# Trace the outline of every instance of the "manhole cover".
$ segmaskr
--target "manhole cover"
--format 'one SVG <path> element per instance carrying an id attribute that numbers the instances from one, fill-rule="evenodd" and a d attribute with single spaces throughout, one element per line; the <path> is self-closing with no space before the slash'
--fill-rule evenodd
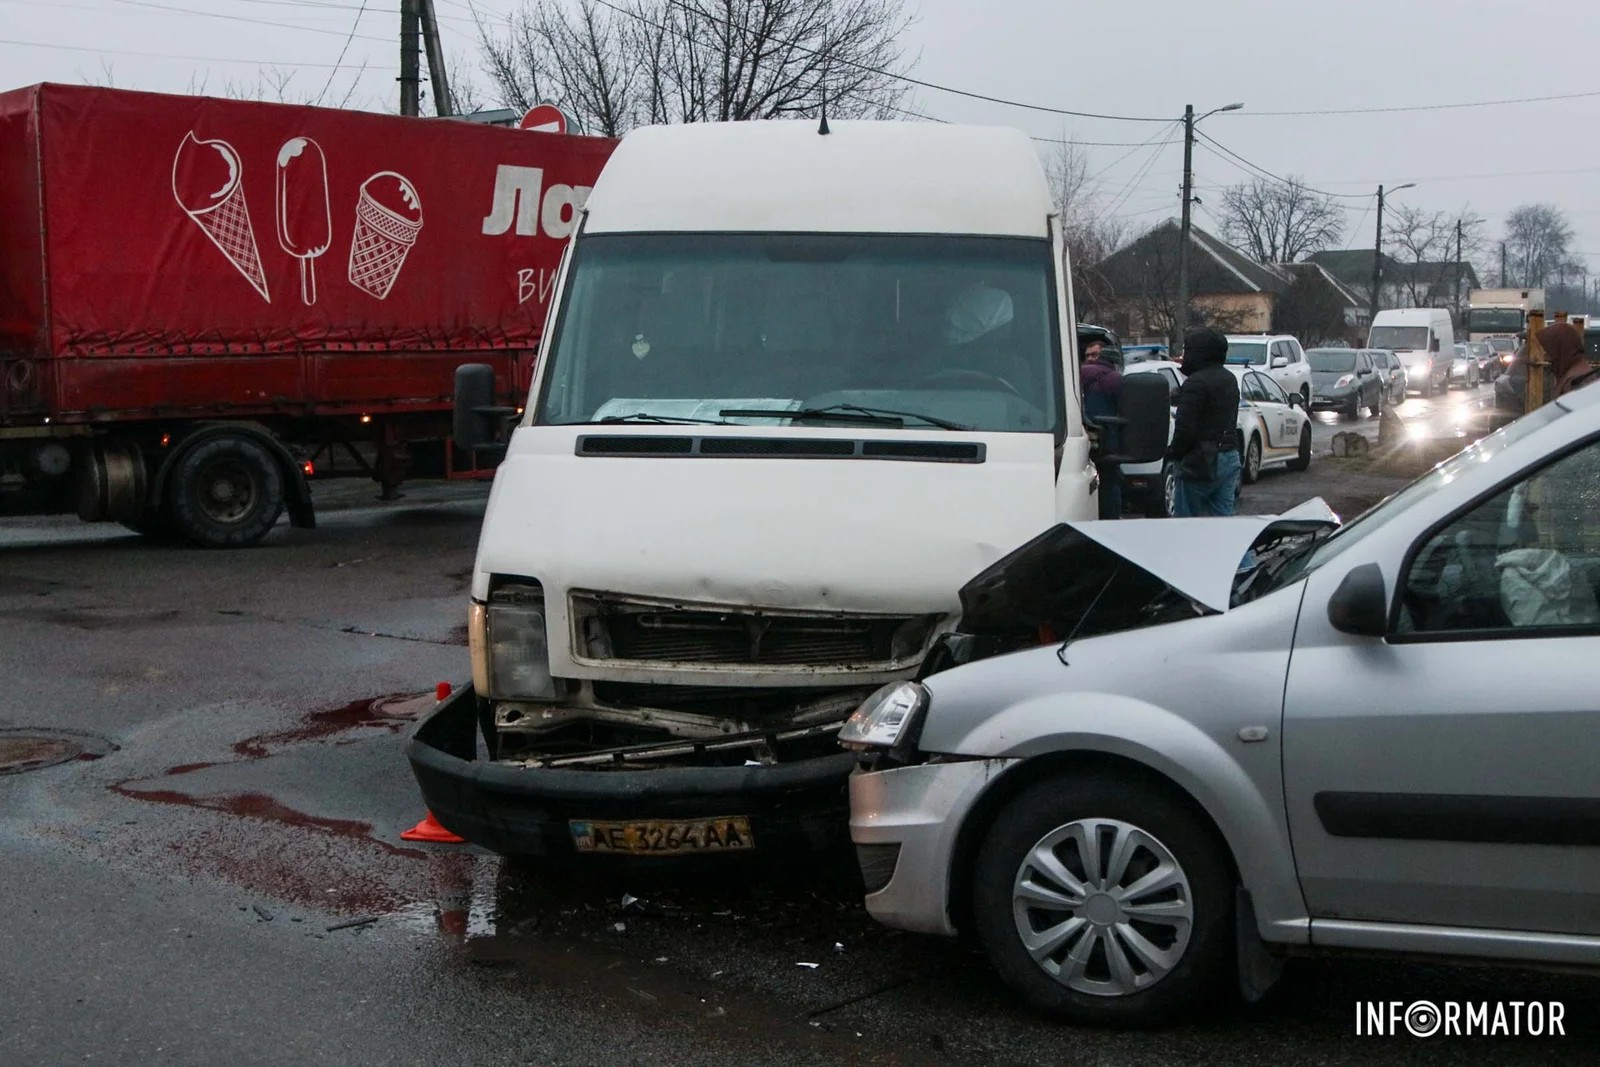
<path id="1" fill-rule="evenodd" d="M 53 730 L 5 729 L 0 731 L 0 775 L 12 774 L 41 769 L 77 759 L 98 759 L 116 747 L 104 739 L 92 735 Z"/>
<path id="2" fill-rule="evenodd" d="M 437 702 L 433 693 L 425 693 L 412 696 L 391 696 L 378 698 L 371 703 L 370 712 L 375 718 L 396 719 L 415 719 L 425 712 L 430 711 L 436 706 Z"/>

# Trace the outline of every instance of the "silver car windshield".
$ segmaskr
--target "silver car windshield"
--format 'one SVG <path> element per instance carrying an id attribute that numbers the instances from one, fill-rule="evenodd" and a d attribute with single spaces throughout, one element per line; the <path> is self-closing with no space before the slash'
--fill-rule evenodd
<path id="1" fill-rule="evenodd" d="M 947 428 L 1049 433 L 1063 427 L 1064 396 L 1051 245 L 1045 240 L 942 236 L 827 234 L 650 234 L 580 236 L 534 421 L 549 424 L 680 420 L 757 425 L 820 424 L 835 412 L 860 422 L 864 411 L 891 413 L 917 432 Z"/>
<path id="2" fill-rule="evenodd" d="M 1567 412 L 1560 405 L 1551 403 L 1515 421 L 1444 461 L 1399 491 L 1342 526 L 1280 572 L 1272 588 L 1281 588 L 1296 581 L 1329 562 L 1417 502 L 1455 480 L 1466 467 L 1488 461 L 1518 441 L 1549 424 Z"/>

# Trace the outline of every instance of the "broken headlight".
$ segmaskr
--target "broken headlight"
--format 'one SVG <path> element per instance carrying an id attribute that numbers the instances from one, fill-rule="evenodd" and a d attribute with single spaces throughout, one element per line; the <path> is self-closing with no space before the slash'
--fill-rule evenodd
<path id="1" fill-rule="evenodd" d="M 549 667 L 547 627 L 542 586 L 534 582 L 517 581 L 500 584 L 493 589 L 484 613 L 484 675 L 488 685 L 485 695 L 495 699 L 535 699 L 556 697 L 556 693 Z"/>
<path id="2" fill-rule="evenodd" d="M 898 682 L 886 685 L 877 690 L 862 703 L 841 728 L 838 739 L 844 747 L 859 750 L 876 747 L 893 748 L 913 741 L 920 726 L 920 719 L 928 705 L 928 691 L 917 682 Z"/>

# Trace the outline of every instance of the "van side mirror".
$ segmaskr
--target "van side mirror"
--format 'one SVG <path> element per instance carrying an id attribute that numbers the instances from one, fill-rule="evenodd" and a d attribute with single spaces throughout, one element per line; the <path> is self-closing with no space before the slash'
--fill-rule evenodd
<path id="1" fill-rule="evenodd" d="M 1368 563 L 1355 568 L 1347 574 L 1328 602 L 1327 610 L 1330 623 L 1339 632 L 1360 636 L 1381 637 L 1387 632 L 1388 618 L 1388 605 L 1385 586 L 1381 571 L 1376 563 Z"/>
<path id="2" fill-rule="evenodd" d="M 1441 341 L 1439 337 L 1433 336 L 1430 342 L 1430 351 L 1436 353 L 1441 351 Z"/>
<path id="3" fill-rule="evenodd" d="M 455 446 L 470 454 L 503 451 L 505 446 L 499 442 L 499 430 L 505 419 L 516 414 L 516 408 L 495 405 L 495 369 L 487 364 L 467 364 L 456 367 L 454 380 L 452 435 Z"/>
<path id="4" fill-rule="evenodd" d="M 1118 411 L 1123 422 L 1121 433 L 1120 462 L 1145 463 L 1154 462 L 1164 457 L 1168 442 L 1173 396 L 1163 374 L 1126 374 L 1123 379 Z"/>

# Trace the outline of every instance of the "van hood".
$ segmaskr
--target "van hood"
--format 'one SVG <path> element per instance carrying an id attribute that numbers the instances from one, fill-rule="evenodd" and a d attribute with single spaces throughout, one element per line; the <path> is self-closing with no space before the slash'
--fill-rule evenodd
<path id="1" fill-rule="evenodd" d="M 1169 593 L 1187 599 L 1203 611 L 1221 613 L 1230 609 L 1235 579 L 1247 551 L 1268 552 L 1279 542 L 1337 527 L 1340 518 L 1319 497 L 1278 516 L 1075 522 L 1061 523 L 1006 556 L 968 582 L 960 591 L 963 632 L 1000 633 L 1049 627 L 1065 638 L 1059 627 L 1100 611 L 1093 630 L 1098 633 L 1144 625 L 1139 616 Z M 1115 596 L 1106 595 L 1114 582 L 1120 584 Z"/>
<path id="2" fill-rule="evenodd" d="M 580 591 L 684 605 L 852 614 L 956 616 L 959 583 L 1055 523 L 1061 513 L 1091 515 L 1095 503 L 1078 482 L 1071 499 L 1058 502 L 1054 439 L 1044 434 L 879 431 L 841 428 L 657 425 L 649 426 L 538 426 L 518 428 L 495 478 L 480 537 L 472 590 L 474 600 L 487 600 L 491 575 L 525 577 L 542 583 L 554 675 L 662 682 L 683 678 L 576 662 L 571 631 L 569 593 Z M 807 442 L 899 449 L 894 458 L 809 458 Z M 796 684 L 780 669 L 769 679 L 704 671 L 695 676 L 699 684 Z M 1083 470 L 1087 465 L 1087 442 L 1068 437 L 1061 470 Z M 967 459 L 917 459 L 912 445 L 933 453 L 958 445 Z"/>

